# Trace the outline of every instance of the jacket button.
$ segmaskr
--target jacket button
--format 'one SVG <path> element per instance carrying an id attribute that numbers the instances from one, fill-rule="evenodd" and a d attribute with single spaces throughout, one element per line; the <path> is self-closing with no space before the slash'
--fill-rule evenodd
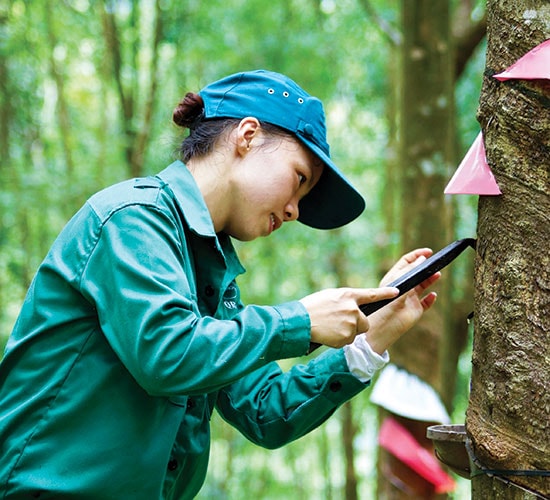
<path id="1" fill-rule="evenodd" d="M 210 285 L 207 285 L 205 288 L 205 293 L 207 297 L 211 297 L 213 296 L 215 292 L 214 288 Z"/>
<path id="2" fill-rule="evenodd" d="M 168 469 L 169 471 L 173 471 L 177 469 L 178 465 L 178 461 L 175 459 L 173 459 L 168 462 Z"/>
<path id="3" fill-rule="evenodd" d="M 341 382 L 339 381 L 335 381 L 331 383 L 329 387 L 332 392 L 337 392 L 341 390 L 342 386 Z"/>

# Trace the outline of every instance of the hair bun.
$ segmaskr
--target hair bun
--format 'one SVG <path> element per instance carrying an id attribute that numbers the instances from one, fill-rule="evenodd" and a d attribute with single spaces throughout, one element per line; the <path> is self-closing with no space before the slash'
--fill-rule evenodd
<path id="1" fill-rule="evenodd" d="M 188 92 L 185 96 L 183 100 L 177 105 L 173 112 L 173 120 L 176 125 L 183 127 L 192 129 L 201 118 L 202 118 L 204 109 L 204 102 L 201 96 L 195 93 Z"/>

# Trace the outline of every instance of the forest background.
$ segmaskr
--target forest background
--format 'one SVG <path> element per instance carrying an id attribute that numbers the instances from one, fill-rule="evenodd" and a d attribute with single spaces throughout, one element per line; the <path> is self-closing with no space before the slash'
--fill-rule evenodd
<path id="1" fill-rule="evenodd" d="M 131 176 L 154 174 L 171 162 L 181 137 L 171 122 L 172 109 L 187 91 L 196 91 L 209 82 L 236 71 L 263 68 L 285 73 L 325 103 L 332 157 L 365 196 L 368 209 L 358 220 L 341 230 L 320 232 L 295 223 L 267 238 L 237 246 L 248 273 L 239 280 L 245 303 L 271 304 L 299 298 L 319 288 L 346 284 L 352 286 L 375 286 L 387 265 L 398 256 L 403 238 L 398 226 L 387 223 L 401 198 L 389 189 L 392 185 L 388 168 L 396 154 L 392 146 L 399 52 L 395 37 L 400 38 L 402 2 L 395 0 L 245 0 L 176 1 L 0 0 L 0 270 L 0 349 L 5 344 L 32 276 L 61 228 L 93 192 Z M 201 497 L 236 499 L 246 495 L 255 498 L 345 498 L 344 418 L 339 411 L 326 425 L 281 450 L 260 450 L 214 417 L 211 468 Z M 485 50 L 483 42 L 475 50 L 454 86 L 454 114 L 457 144 L 455 161 L 444 161 L 440 167 L 449 179 L 479 130 L 476 115 L 483 73 Z M 352 443 L 360 498 L 375 498 L 378 416 L 366 392 L 355 398 L 352 409 L 358 428 Z M 453 197 L 456 213 L 447 232 L 455 237 L 475 236 L 477 197 Z M 468 397 L 470 358 L 468 341 L 457 366 L 458 377 L 451 405 L 453 421 L 463 423 Z M 466 4 L 473 21 L 484 16 L 484 1 L 460 2 L 450 1 L 452 11 Z M 469 484 L 458 479 L 456 498 L 469 498 Z M 341 277 L 339 259 L 345 255 L 345 281 Z"/>

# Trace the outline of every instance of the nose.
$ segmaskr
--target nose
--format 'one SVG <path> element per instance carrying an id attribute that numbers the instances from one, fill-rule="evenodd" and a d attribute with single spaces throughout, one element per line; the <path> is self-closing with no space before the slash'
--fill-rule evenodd
<path id="1" fill-rule="evenodd" d="M 291 200 L 285 207 L 284 213 L 285 217 L 285 221 L 293 221 L 298 219 L 299 215 L 298 201 L 296 200 Z"/>

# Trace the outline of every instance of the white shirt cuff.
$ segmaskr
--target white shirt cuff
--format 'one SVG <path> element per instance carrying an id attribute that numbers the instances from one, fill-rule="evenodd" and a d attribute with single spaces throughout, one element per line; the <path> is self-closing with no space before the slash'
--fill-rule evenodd
<path id="1" fill-rule="evenodd" d="M 363 383 L 371 380 L 374 374 L 389 362 L 389 353 L 386 351 L 381 355 L 373 351 L 363 334 L 357 336 L 352 344 L 344 346 L 344 352 L 350 372 Z"/>

